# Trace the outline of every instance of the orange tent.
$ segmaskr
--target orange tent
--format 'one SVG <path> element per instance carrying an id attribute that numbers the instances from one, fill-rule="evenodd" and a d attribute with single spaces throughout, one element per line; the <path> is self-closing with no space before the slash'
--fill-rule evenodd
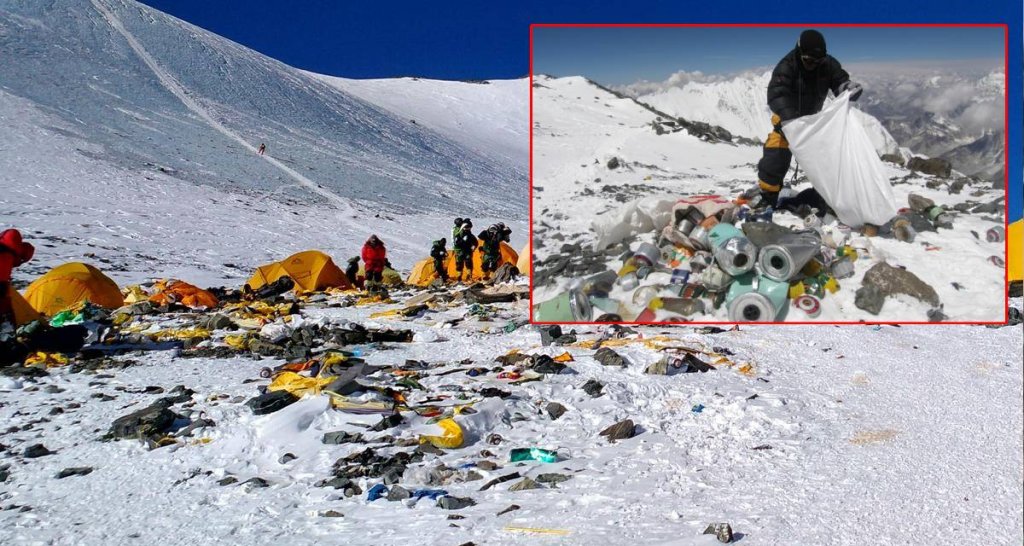
<path id="1" fill-rule="evenodd" d="M 98 306 L 110 309 L 116 309 L 124 304 L 123 297 L 116 283 L 93 266 L 78 262 L 69 262 L 53 269 L 30 284 L 25 293 L 25 298 L 35 310 L 48 316 L 53 316 L 86 300 Z"/>
<path id="2" fill-rule="evenodd" d="M 40 318 L 40 314 L 11 286 L 8 286 L 8 296 L 10 299 L 14 317 L 15 326 L 20 326 L 24 324 Z"/>
<path id="3" fill-rule="evenodd" d="M 429 285 L 438 276 L 434 268 L 432 258 L 427 258 L 416 263 L 408 279 L 407 284 L 424 287 Z M 482 242 L 480 242 L 473 255 L 473 270 L 472 281 L 484 280 L 482 264 L 483 259 Z M 500 245 L 500 260 L 499 265 L 506 263 L 516 264 L 519 256 L 514 249 L 503 241 Z M 448 257 L 445 263 L 449 279 L 456 279 L 457 274 L 454 251 L 449 251 Z"/>
<path id="4" fill-rule="evenodd" d="M 316 250 L 309 250 L 294 254 L 283 260 L 259 267 L 246 284 L 254 290 L 278 280 L 284 276 L 289 276 L 296 284 L 296 291 L 312 292 L 334 287 L 339 288 L 353 288 L 343 272 L 328 255 Z"/>
<path id="5" fill-rule="evenodd" d="M 530 242 L 528 241 L 519 253 L 516 265 L 521 275 L 528 277 L 531 275 L 531 251 Z"/>
<path id="6" fill-rule="evenodd" d="M 156 293 L 148 300 L 158 305 L 177 303 L 192 308 L 202 307 L 211 308 L 218 306 L 219 300 L 210 292 L 179 280 L 170 279 L 165 281 L 158 281 L 154 286 Z"/>

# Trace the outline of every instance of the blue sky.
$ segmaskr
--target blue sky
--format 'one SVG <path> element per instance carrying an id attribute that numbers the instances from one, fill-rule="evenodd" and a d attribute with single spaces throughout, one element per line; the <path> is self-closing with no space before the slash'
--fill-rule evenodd
<path id="1" fill-rule="evenodd" d="M 759 67 L 773 67 L 794 45 L 803 27 L 647 27 L 590 28 L 538 27 L 534 29 L 534 72 L 558 75 L 583 75 L 607 85 L 629 84 L 641 80 L 660 81 L 677 71 L 700 71 L 706 74 L 726 74 Z M 863 63 L 980 59 L 1002 61 L 1004 53 L 1004 33 L 1002 28 L 932 27 L 925 28 L 833 27 L 815 27 L 825 35 L 829 53 L 844 64 Z"/>

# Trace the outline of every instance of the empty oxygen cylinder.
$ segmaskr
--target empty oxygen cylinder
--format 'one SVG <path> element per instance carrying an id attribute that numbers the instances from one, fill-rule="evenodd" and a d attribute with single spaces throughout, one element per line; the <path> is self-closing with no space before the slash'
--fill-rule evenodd
<path id="1" fill-rule="evenodd" d="M 645 265 L 650 266 L 658 264 L 661 259 L 661 252 L 659 248 L 653 244 L 644 242 L 640 245 L 634 253 L 634 257 L 642 261 L 647 260 Z"/>
<path id="2" fill-rule="evenodd" d="M 729 320 L 735 322 L 772 322 L 780 319 L 783 313 L 787 308 L 786 304 L 789 288 L 788 283 L 774 280 L 749 272 L 736 278 L 726 295 L 726 301 L 728 312 Z"/>
<path id="3" fill-rule="evenodd" d="M 799 275 L 804 266 L 820 252 L 821 242 L 817 236 L 810 233 L 790 233 L 780 237 L 774 242 L 766 245 L 761 248 L 758 258 L 758 263 L 763 274 L 770 279 L 776 281 L 788 281 Z"/>
<path id="4" fill-rule="evenodd" d="M 588 298 L 579 289 L 573 289 L 562 293 L 550 300 L 537 304 L 534 309 L 534 320 L 540 322 L 589 322 L 592 318 L 592 307 Z"/>
<path id="5" fill-rule="evenodd" d="M 715 259 L 722 270 L 733 276 L 741 275 L 753 269 L 757 256 L 757 249 L 750 240 L 746 238 L 740 230 L 729 224 L 722 223 L 715 226 L 709 234 L 709 242 L 712 246 Z"/>

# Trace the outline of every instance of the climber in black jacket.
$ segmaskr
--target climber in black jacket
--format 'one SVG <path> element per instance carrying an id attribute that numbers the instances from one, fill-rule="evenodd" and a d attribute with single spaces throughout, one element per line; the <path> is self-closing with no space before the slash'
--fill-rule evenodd
<path id="1" fill-rule="evenodd" d="M 771 120 L 773 128 L 764 145 L 763 156 L 758 165 L 759 186 L 762 204 L 777 207 L 778 196 L 791 162 L 792 155 L 782 128 L 784 122 L 803 116 L 820 112 L 829 91 L 837 96 L 848 89 L 854 102 L 860 97 L 863 89 L 859 84 L 851 82 L 848 74 L 836 59 L 826 53 L 826 45 L 823 35 L 815 30 L 806 30 L 801 33 L 797 45 L 778 63 L 773 72 L 767 90 L 768 105 L 773 114 Z"/>

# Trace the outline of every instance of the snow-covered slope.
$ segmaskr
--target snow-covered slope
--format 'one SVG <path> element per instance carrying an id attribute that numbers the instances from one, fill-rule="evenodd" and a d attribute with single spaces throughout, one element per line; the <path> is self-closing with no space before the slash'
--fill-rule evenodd
<path id="1" fill-rule="evenodd" d="M 12 0 L 0 6 L 0 84 L 4 92 L 32 101 L 38 108 L 68 123 L 61 131 L 95 145 L 88 154 L 138 173 L 161 171 L 186 181 L 234 191 L 277 192 L 307 200 L 311 197 L 372 212 L 443 211 L 525 217 L 525 202 L 508 198 L 510 186 L 525 189 L 524 169 L 475 151 L 344 92 L 312 76 L 184 22 L 129 0 Z M 268 145 L 266 157 L 253 154 L 261 141 Z"/>
<path id="2" fill-rule="evenodd" d="M 660 133 L 651 125 L 659 116 L 631 99 L 620 98 L 581 77 L 549 78 L 540 75 L 534 82 L 534 242 L 535 269 L 546 273 L 535 277 L 535 301 L 546 301 L 585 275 L 572 271 L 565 261 L 589 248 L 599 254 L 590 258 L 591 274 L 619 267 L 621 247 L 606 251 L 608 245 L 640 232 L 632 247 L 643 241 L 655 242 L 653 230 L 632 205 L 642 198 L 675 200 L 689 195 L 714 194 L 731 198 L 757 184 L 756 165 L 762 154 L 761 147 L 708 141 L 682 131 Z M 855 237 L 851 243 L 862 251 L 856 274 L 840 283 L 844 289 L 823 299 L 823 310 L 817 320 L 926 320 L 928 305 L 912 299 L 887 304 L 883 318 L 855 307 L 855 295 L 866 271 L 877 261 L 906 267 L 935 289 L 952 320 L 1002 320 L 1004 307 L 1004 270 L 988 260 L 990 256 L 1004 256 L 1004 244 L 986 242 L 985 231 L 1003 222 L 1001 206 L 992 214 L 961 214 L 955 218 L 955 229 L 922 232 L 911 245 L 886 237 Z M 963 178 L 954 192 L 949 180 L 918 175 L 890 162 L 881 166 L 892 185 L 896 208 L 907 207 L 909 193 L 921 194 L 946 207 L 992 203 L 1004 194 L 986 182 L 976 184 Z M 783 211 L 775 215 L 775 222 L 803 227 L 801 219 Z M 725 306 L 699 317 L 703 320 L 727 320 Z M 796 192 L 810 186 L 803 177 L 792 187 Z M 626 291 L 614 296 L 629 303 L 631 295 Z M 806 316 L 791 313 L 788 320 L 807 320 Z M 611 242 L 610 232 L 623 235 Z"/>
<path id="3" fill-rule="evenodd" d="M 525 178 L 529 152 L 528 121 L 529 79 L 470 81 L 443 81 L 418 78 L 376 79 L 357 80 L 313 74 L 340 90 L 383 108 L 402 118 L 436 131 L 448 139 L 488 157 L 502 159 L 513 170 Z"/>
<path id="4" fill-rule="evenodd" d="M 135 283 L 159 277 L 181 278 L 204 286 L 240 286 L 258 266 L 310 248 L 320 248 L 343 264 L 348 257 L 358 255 L 362 244 L 372 232 L 384 239 L 392 264 L 405 273 L 429 252 L 430 242 L 449 233 L 451 218 L 447 215 L 378 213 L 371 214 L 284 197 L 288 185 L 268 191 L 222 189 L 185 181 L 161 172 L 140 172 L 100 158 L 104 151 L 101 145 L 73 135 L 74 126 L 54 114 L 41 111 L 33 102 L 0 91 L 0 125 L 7 131 L 0 153 L 0 229 L 18 226 L 37 247 L 35 259 L 15 271 L 14 281 L 21 287 L 56 265 L 69 261 L 85 261 L 101 268 L 119 283 Z M 513 245 L 526 240 L 527 222 L 502 218 L 513 230 Z M 472 218 L 480 225 L 487 225 L 498 218 Z"/>

